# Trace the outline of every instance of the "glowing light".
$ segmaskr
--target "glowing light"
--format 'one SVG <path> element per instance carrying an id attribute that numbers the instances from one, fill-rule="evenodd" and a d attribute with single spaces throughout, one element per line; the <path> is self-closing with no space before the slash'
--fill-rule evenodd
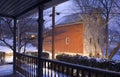
<path id="1" fill-rule="evenodd" d="M 35 35 L 33 34 L 32 33 L 31 38 L 35 38 Z"/>

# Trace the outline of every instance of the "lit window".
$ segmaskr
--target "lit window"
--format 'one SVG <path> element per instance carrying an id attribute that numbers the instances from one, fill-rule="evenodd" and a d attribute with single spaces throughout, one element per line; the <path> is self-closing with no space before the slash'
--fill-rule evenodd
<path id="1" fill-rule="evenodd" d="M 70 42 L 70 41 L 69 37 L 66 37 L 66 44 L 67 46 Z"/>

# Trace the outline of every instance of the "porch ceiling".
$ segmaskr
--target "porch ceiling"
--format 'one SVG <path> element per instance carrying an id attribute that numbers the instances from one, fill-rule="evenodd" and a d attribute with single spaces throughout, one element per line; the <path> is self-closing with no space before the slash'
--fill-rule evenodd
<path id="1" fill-rule="evenodd" d="M 49 3 L 47 2 L 53 3 L 52 5 L 52 7 L 54 3 L 55 5 L 56 1 L 59 1 L 56 3 L 61 2 L 66 0 L 1 0 L 0 1 L 0 16 L 9 17 L 13 17 L 11 18 L 18 17 L 33 9 L 42 4 L 48 3 L 47 4 Z M 52 4 L 47 5 L 49 6 Z"/>

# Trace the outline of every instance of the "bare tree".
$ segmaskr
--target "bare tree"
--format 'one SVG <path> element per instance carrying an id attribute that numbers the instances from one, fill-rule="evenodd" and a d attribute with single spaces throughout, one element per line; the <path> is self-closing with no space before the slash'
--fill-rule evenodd
<path id="1" fill-rule="evenodd" d="M 0 32 L 1 30 L 0 34 L 1 38 L 0 36 L 0 43 L 1 45 L 9 47 L 12 51 L 13 49 L 13 44 L 10 44 L 8 39 L 12 39 L 11 35 L 12 37 L 13 35 L 13 30 L 12 19 L 8 18 L 6 18 L 0 17 L 0 23 L 1 21 L 0 26 Z"/>
<path id="2" fill-rule="evenodd" d="M 38 28 L 37 23 L 37 19 L 32 16 L 28 18 L 20 18 L 18 21 L 18 30 L 19 28 L 18 35 L 19 35 L 18 38 L 18 47 L 19 51 L 18 51 L 19 53 L 24 46 L 24 53 L 26 50 L 27 43 L 28 44 L 32 43 L 30 44 L 32 44 L 34 39 L 35 42 L 37 38 L 37 31 L 38 33 L 37 28 Z"/>
<path id="3" fill-rule="evenodd" d="M 16 44 L 18 44 L 18 38 L 20 42 L 19 41 L 20 44 L 20 48 L 19 46 L 20 50 L 23 46 L 24 48 L 24 52 L 27 50 L 25 49 L 27 44 L 30 43 L 32 43 L 32 40 L 36 39 L 35 36 L 32 35 L 37 33 L 37 24 L 34 22 L 37 21 L 32 19 L 34 18 L 22 18 L 18 20 L 17 23 L 17 27 L 19 24 L 20 28 L 20 31 L 19 36 L 21 37 L 18 37 L 18 35 L 16 36 L 17 42 Z M 1 33 L 0 31 L 0 44 L 5 46 L 9 48 L 13 51 L 13 43 L 11 42 L 10 44 L 9 41 L 12 40 L 13 36 L 13 20 L 9 18 L 5 18 L 1 17 L 0 21 L 1 19 L 0 29 Z M 18 31 L 18 28 L 17 29 Z"/>
<path id="4" fill-rule="evenodd" d="M 119 4 L 118 6 L 119 1 L 118 3 L 119 0 L 74 0 L 75 4 L 78 4 L 75 6 L 78 6 L 73 9 L 78 10 L 80 10 L 76 12 L 80 13 L 80 19 L 81 17 L 83 21 L 86 22 L 88 23 L 86 24 L 92 25 L 90 24 L 94 25 L 98 25 L 99 24 L 100 26 L 100 23 L 94 24 L 96 23 L 92 24 L 93 20 L 94 21 L 93 19 L 91 23 L 91 21 L 88 20 L 92 17 L 94 17 L 99 13 L 99 15 L 101 15 L 105 22 L 104 23 L 100 22 L 103 23 L 101 25 L 105 27 L 105 42 L 106 46 L 105 44 L 106 49 L 105 54 L 106 58 L 108 58 L 108 54 L 109 44 L 109 39 L 108 41 L 109 37 L 108 38 L 109 34 L 109 30 L 108 27 L 112 19 L 116 16 L 117 16 L 115 10 L 118 8 Z M 90 11 L 94 9 L 96 9 L 96 8 L 100 10 L 100 12 L 95 13 L 96 12 L 91 13 L 93 14 L 90 18 L 90 14 L 91 12 Z M 96 33 L 93 35 L 98 34 L 98 32 Z"/>
<path id="5" fill-rule="evenodd" d="M 119 32 L 120 26 L 120 21 L 119 23 L 120 19 L 120 15 L 116 15 L 118 16 L 114 19 L 116 19 L 115 22 L 116 20 L 117 29 L 113 30 L 109 30 L 109 40 L 110 38 L 109 43 L 109 48 L 110 46 L 114 46 L 114 47 L 110 53 L 109 58 L 110 60 L 113 56 L 114 57 L 115 54 L 119 51 L 120 47 L 120 30 Z"/>

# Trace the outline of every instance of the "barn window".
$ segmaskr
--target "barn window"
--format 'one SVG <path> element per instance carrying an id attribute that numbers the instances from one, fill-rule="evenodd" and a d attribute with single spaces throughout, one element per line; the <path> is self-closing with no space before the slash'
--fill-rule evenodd
<path id="1" fill-rule="evenodd" d="M 99 38 L 98 40 L 98 45 L 99 43 Z"/>
<path id="2" fill-rule="evenodd" d="M 66 37 L 66 44 L 67 46 L 70 42 L 70 41 L 69 37 Z"/>
<path id="3" fill-rule="evenodd" d="M 90 38 L 90 45 L 92 41 L 92 38 Z"/>
<path id="4" fill-rule="evenodd" d="M 52 44 L 52 41 L 50 40 L 49 39 L 48 44 Z"/>

